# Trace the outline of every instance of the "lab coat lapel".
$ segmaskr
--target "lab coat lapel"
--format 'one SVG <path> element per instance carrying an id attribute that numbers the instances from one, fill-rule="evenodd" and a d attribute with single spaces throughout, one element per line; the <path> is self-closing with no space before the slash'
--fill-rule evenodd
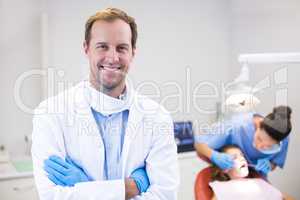
<path id="1" fill-rule="evenodd" d="M 142 134 L 141 131 L 143 129 L 142 124 L 143 115 L 140 111 L 137 106 L 137 104 L 138 103 L 134 102 L 131 107 L 129 111 L 129 114 L 128 121 L 125 133 L 123 148 L 122 154 L 121 159 L 122 157 L 122 176 L 125 177 L 125 171 L 127 163 L 128 157 L 128 155 L 130 148 L 131 143 L 138 133 Z M 135 100 L 136 101 L 136 97 Z"/>
<path id="2" fill-rule="evenodd" d="M 77 101 L 75 111 L 76 109 L 76 118 L 77 134 L 79 141 L 80 155 L 83 166 L 89 174 L 92 177 L 96 180 L 103 180 L 104 162 L 105 154 L 104 149 L 103 142 L 101 137 L 95 120 L 91 111 L 89 100 L 87 95 L 88 91 L 87 85 L 83 83 L 81 88 L 82 90 L 77 97 L 75 97 Z"/>

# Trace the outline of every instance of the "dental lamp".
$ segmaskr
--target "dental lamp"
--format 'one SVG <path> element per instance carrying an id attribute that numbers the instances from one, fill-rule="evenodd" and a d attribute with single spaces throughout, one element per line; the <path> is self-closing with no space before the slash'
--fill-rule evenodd
<path id="1" fill-rule="evenodd" d="M 258 64 L 295 64 L 300 63 L 300 52 L 295 52 L 293 53 L 272 53 L 250 54 L 243 54 L 239 55 L 238 61 L 242 66 L 241 71 L 239 75 L 233 82 L 228 85 L 228 91 L 226 91 L 226 95 L 230 96 L 225 100 L 225 104 L 226 108 L 229 108 L 229 111 L 238 112 L 249 111 L 255 108 L 261 101 L 253 94 L 261 90 L 258 88 L 254 88 L 247 85 L 250 79 L 249 65 Z"/>

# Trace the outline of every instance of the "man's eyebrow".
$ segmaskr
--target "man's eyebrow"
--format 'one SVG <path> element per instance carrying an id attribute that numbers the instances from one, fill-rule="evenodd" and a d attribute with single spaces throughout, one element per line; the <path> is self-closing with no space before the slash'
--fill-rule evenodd
<path id="1" fill-rule="evenodd" d="M 131 46 L 127 43 L 121 43 L 117 45 L 120 46 L 125 46 L 127 47 Z M 105 42 L 98 42 L 94 45 L 107 45 L 107 43 Z"/>
<path id="2" fill-rule="evenodd" d="M 125 46 L 129 47 L 130 45 L 127 43 L 121 43 L 117 46 Z"/>
<path id="3" fill-rule="evenodd" d="M 100 45 L 98 44 L 102 45 L 106 44 L 105 45 L 108 43 L 104 42 L 97 42 L 96 45 Z"/>

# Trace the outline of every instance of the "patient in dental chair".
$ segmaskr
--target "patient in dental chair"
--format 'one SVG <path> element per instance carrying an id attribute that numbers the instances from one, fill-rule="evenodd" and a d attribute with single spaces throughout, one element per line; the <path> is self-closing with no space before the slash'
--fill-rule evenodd
<path id="1" fill-rule="evenodd" d="M 221 150 L 222 152 L 230 154 L 234 156 L 234 168 L 226 171 L 223 171 L 217 167 L 213 167 L 212 180 L 209 184 L 212 189 L 214 193 L 212 200 L 231 200 L 235 199 L 244 200 L 294 200 L 294 199 L 285 194 L 283 194 L 276 188 L 259 176 L 259 175 L 253 168 L 249 167 L 247 162 L 243 154 L 238 146 L 232 145 L 225 145 Z"/>

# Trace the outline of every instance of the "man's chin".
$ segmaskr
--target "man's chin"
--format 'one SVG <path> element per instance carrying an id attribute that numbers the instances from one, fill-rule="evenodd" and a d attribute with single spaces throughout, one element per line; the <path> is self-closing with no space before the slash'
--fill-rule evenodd
<path id="1" fill-rule="evenodd" d="M 116 84 L 102 84 L 101 87 L 102 88 L 107 91 L 109 91 L 113 90 L 119 86 Z"/>
<path id="2" fill-rule="evenodd" d="M 117 81 L 119 82 L 101 82 L 99 86 L 101 88 L 106 91 L 111 91 L 122 86 L 122 84 L 123 86 L 122 81 Z"/>

